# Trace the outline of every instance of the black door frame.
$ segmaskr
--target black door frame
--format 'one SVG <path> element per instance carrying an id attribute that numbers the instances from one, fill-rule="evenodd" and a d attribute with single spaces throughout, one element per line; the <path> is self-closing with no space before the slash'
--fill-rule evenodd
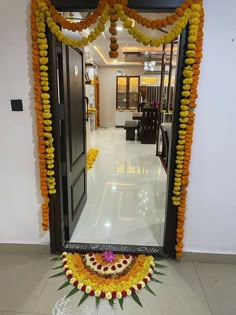
<path id="1" fill-rule="evenodd" d="M 56 58 L 57 54 L 56 50 L 55 39 L 48 30 L 49 54 L 49 75 L 51 96 L 51 100 L 53 119 L 53 132 L 55 151 L 55 175 L 57 186 L 57 193 L 51 197 L 50 204 L 50 247 L 52 253 L 60 253 L 63 251 L 79 252 L 95 251 L 100 252 L 106 250 L 111 250 L 115 252 L 123 252 L 149 254 L 174 258 L 175 254 L 177 215 L 177 206 L 174 206 L 171 199 L 174 183 L 174 176 L 176 148 L 178 137 L 178 130 L 180 106 L 175 106 L 173 121 L 173 133 L 171 147 L 171 156 L 169 164 L 169 175 L 167 179 L 168 183 L 166 214 L 165 227 L 164 243 L 163 247 L 110 244 L 74 243 L 65 240 L 62 192 L 62 174 L 60 148 L 60 140 L 57 136 L 60 131 L 60 122 L 61 116 L 60 107 L 58 103 L 56 75 Z M 147 12 L 172 12 L 182 4 L 183 0 L 145 0 L 129 0 L 129 7 L 137 9 L 138 11 Z M 60 11 L 64 12 L 88 11 L 96 8 L 98 1 L 94 0 L 66 0 L 52 0 L 52 4 Z M 187 29 L 185 28 L 180 37 L 178 69 L 176 89 L 176 98 L 175 105 L 180 104 L 182 84 L 185 52 L 187 41 Z"/>

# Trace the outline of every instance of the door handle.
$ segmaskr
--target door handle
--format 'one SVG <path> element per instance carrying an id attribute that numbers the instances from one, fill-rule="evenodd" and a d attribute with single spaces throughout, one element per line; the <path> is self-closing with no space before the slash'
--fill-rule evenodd
<path id="1" fill-rule="evenodd" d="M 88 109 L 89 101 L 88 97 L 85 96 L 84 99 L 85 99 L 86 111 L 85 117 L 85 121 L 88 122 Z"/>

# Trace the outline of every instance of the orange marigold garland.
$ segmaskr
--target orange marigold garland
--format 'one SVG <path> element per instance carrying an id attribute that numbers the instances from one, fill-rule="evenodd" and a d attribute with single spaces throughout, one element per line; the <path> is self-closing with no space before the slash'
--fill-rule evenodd
<path id="1" fill-rule="evenodd" d="M 32 59 L 34 75 L 34 96 L 37 123 L 38 143 L 38 147 L 40 171 L 40 184 L 41 194 L 44 200 L 42 207 L 42 227 L 44 231 L 47 231 L 49 227 L 49 195 L 56 194 L 54 172 L 54 152 L 52 132 L 52 123 L 51 119 L 52 115 L 50 112 L 50 100 L 48 76 L 48 65 L 47 49 L 48 47 L 45 32 L 45 23 L 42 4 L 36 0 L 31 0 L 31 27 L 32 49 Z"/>
<path id="2" fill-rule="evenodd" d="M 75 22 L 71 22 L 66 19 L 57 11 L 53 5 L 50 5 L 49 9 L 52 16 L 53 20 L 63 28 L 74 32 L 76 31 L 80 32 L 91 26 L 91 25 L 96 23 L 98 19 L 101 15 L 104 10 L 107 3 L 107 1 L 103 0 L 99 0 L 98 5 L 94 12 L 89 15 L 82 21 L 74 23 Z"/>
<path id="3" fill-rule="evenodd" d="M 159 29 L 164 28 L 175 23 L 179 18 L 183 16 L 186 10 L 192 6 L 192 4 L 196 3 L 199 1 L 197 0 L 187 0 L 180 6 L 182 7 L 177 8 L 173 14 L 169 15 L 162 19 L 149 19 L 145 17 L 144 17 L 135 10 L 131 9 L 126 6 L 125 7 L 124 9 L 126 14 L 129 18 L 134 20 L 139 24 L 147 28 L 155 29 Z"/>
<path id="4" fill-rule="evenodd" d="M 193 137 L 194 122 L 195 116 L 194 109 L 196 106 L 196 100 L 198 96 L 197 89 L 200 71 L 200 64 L 202 56 L 203 30 L 204 16 L 204 12 L 201 1 L 197 1 L 200 2 L 192 4 L 191 9 L 191 16 L 189 22 L 188 44 L 186 53 L 185 66 L 183 73 L 184 79 L 182 89 L 182 97 L 180 109 L 180 124 L 178 144 L 177 147 L 175 177 L 174 184 L 173 197 L 172 197 L 174 205 L 178 206 L 177 218 L 178 218 L 176 234 L 176 257 L 181 257 L 182 255 L 184 231 L 185 215 L 186 208 L 187 188 L 189 181 L 189 170 Z"/>
<path id="5" fill-rule="evenodd" d="M 117 37 L 114 35 L 117 35 L 117 22 L 119 18 L 117 14 L 116 10 L 113 4 L 112 5 L 110 8 L 110 13 L 109 11 L 110 17 L 110 26 L 109 31 L 111 35 L 110 40 L 110 49 L 109 54 L 110 58 L 117 58 L 119 55 L 119 51 L 118 53 L 119 46 L 117 42 Z"/>

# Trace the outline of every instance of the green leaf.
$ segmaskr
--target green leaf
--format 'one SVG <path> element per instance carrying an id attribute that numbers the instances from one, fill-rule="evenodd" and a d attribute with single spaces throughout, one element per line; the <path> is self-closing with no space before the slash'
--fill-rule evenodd
<path id="1" fill-rule="evenodd" d="M 154 270 L 154 272 L 153 273 L 157 275 L 167 275 L 161 272 L 158 272 Z"/>
<path id="2" fill-rule="evenodd" d="M 50 260 L 52 261 L 50 262 L 57 261 L 61 260 L 61 256 L 57 257 L 54 258 Z"/>
<path id="3" fill-rule="evenodd" d="M 58 290 L 58 291 L 64 288 L 69 285 L 70 285 L 70 280 L 67 280 Z"/>
<path id="4" fill-rule="evenodd" d="M 84 294 L 81 299 L 78 305 L 78 307 L 88 298 L 89 294 L 85 293 Z"/>
<path id="5" fill-rule="evenodd" d="M 167 266 L 166 265 L 162 265 L 157 263 L 155 263 L 155 267 L 158 268 L 167 268 Z"/>
<path id="6" fill-rule="evenodd" d="M 151 282 L 152 281 L 159 283 L 164 283 L 154 278 L 151 278 Z"/>
<path id="7" fill-rule="evenodd" d="M 66 297 L 67 298 L 78 292 L 80 290 L 76 287 L 74 288 L 70 291 Z"/>
<path id="8" fill-rule="evenodd" d="M 113 298 L 109 300 L 109 304 L 111 305 L 112 308 L 114 305 L 114 299 Z"/>
<path id="9" fill-rule="evenodd" d="M 51 278 L 57 277 L 63 275 L 65 275 L 65 272 L 63 271 L 50 277 Z"/>
<path id="10" fill-rule="evenodd" d="M 119 304 L 122 310 L 123 310 L 123 303 L 124 301 L 123 296 L 120 300 L 119 298 Z"/>
<path id="11" fill-rule="evenodd" d="M 135 302 L 142 307 L 142 305 L 138 296 L 134 291 L 132 294 L 133 295 L 131 295 Z"/>
<path id="12" fill-rule="evenodd" d="M 147 290 L 152 294 L 156 296 L 156 295 L 152 289 L 146 284 L 145 289 Z"/>
<path id="13" fill-rule="evenodd" d="M 52 268 L 52 270 L 60 269 L 64 267 L 65 266 L 62 265 Z"/>
<path id="14" fill-rule="evenodd" d="M 100 297 L 96 297 L 96 306 L 97 308 L 100 303 L 100 299 L 101 301 Z"/>

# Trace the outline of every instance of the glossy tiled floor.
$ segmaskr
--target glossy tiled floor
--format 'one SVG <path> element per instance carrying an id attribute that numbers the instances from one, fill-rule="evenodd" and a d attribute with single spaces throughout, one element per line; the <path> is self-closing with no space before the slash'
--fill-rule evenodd
<path id="1" fill-rule="evenodd" d="M 155 156 L 156 145 L 144 145 L 137 141 L 125 141 L 125 129 L 118 129 L 112 128 L 104 130 L 101 129 L 91 132 L 91 146 L 96 147 L 100 150 L 99 154 L 93 168 L 88 171 L 88 197 L 87 202 L 73 235 L 71 241 L 78 242 L 141 245 L 146 245 L 155 246 L 162 245 L 163 240 L 165 211 L 166 185 L 167 176 L 158 157 Z"/>
<path id="2" fill-rule="evenodd" d="M 124 304 L 124 311 L 122 312 L 116 302 L 114 309 L 110 308 L 107 303 L 103 303 L 99 309 L 95 309 L 95 302 L 93 298 L 88 298 L 80 308 L 76 308 L 82 293 L 75 294 L 68 302 L 68 312 L 62 312 L 63 308 L 61 304 L 61 312 L 54 313 L 58 315 L 139 315 L 206 315 L 210 314 L 217 315 L 236 315 L 236 301 L 235 297 L 236 287 L 236 265 L 211 264 L 201 263 L 179 263 L 172 261 L 167 261 L 168 268 L 165 269 L 166 275 L 162 278 L 163 284 L 151 283 L 150 285 L 156 293 L 156 297 L 144 290 L 140 292 L 140 299 L 143 305 L 142 309 L 131 299 L 127 299 Z M 0 254 L 0 315 L 16 315 L 21 314 L 25 315 L 44 314 L 46 315 L 53 314 L 52 311 L 58 301 L 68 294 L 71 288 L 66 288 L 60 291 L 56 291 L 65 280 L 64 276 L 52 279 L 48 278 L 56 272 L 51 270 L 54 264 L 50 263 L 51 257 L 46 255 L 22 255 Z"/>

